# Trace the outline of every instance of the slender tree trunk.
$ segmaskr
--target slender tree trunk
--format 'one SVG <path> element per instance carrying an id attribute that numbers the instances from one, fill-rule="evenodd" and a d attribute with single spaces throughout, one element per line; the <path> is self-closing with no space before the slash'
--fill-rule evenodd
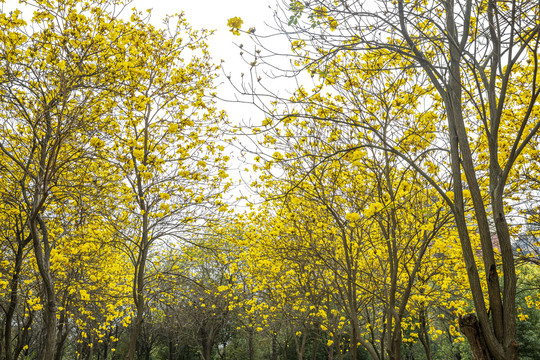
<path id="1" fill-rule="evenodd" d="M 333 344 L 329 347 L 328 348 L 328 360 L 333 360 L 334 358 L 334 351 L 335 345 Z"/>
<path id="2" fill-rule="evenodd" d="M 45 360 L 52 360 L 54 357 L 54 350 L 56 343 L 56 335 L 57 322 L 56 311 L 57 313 L 56 299 L 53 292 L 54 290 L 54 286 L 52 290 L 47 296 L 47 303 L 45 307 L 45 319 L 46 331 L 45 346 L 42 359 Z"/>
<path id="3" fill-rule="evenodd" d="M 13 359 L 18 359 L 20 355 L 23 350 L 23 347 L 27 344 L 27 340 L 29 336 L 29 332 L 30 326 L 33 322 L 33 320 L 34 312 L 30 312 L 29 316 L 23 321 L 22 328 L 23 326 L 22 331 L 19 331 L 20 337 L 14 352 Z M 28 348 L 25 352 L 25 355 L 28 355 Z"/>
<path id="4" fill-rule="evenodd" d="M 145 347 L 145 360 L 150 360 L 150 357 L 152 345 L 149 345 Z"/>
<path id="5" fill-rule="evenodd" d="M 24 249 L 31 239 L 30 237 L 21 242 L 20 235 L 22 234 L 16 234 L 19 238 L 17 251 L 15 258 L 15 265 L 10 286 L 10 300 L 5 319 L 4 338 L 5 360 L 12 360 L 12 324 L 13 318 L 18 302 L 18 295 L 19 279 L 23 261 Z M 0 345 L 0 358 L 4 358 L 2 355 Z"/>
<path id="6" fill-rule="evenodd" d="M 313 338 L 312 353 L 312 360 L 316 360 L 317 356 L 317 352 L 318 344 L 319 335 L 318 331 L 314 334 L 316 335 L 314 339 Z"/>
<path id="7" fill-rule="evenodd" d="M 3 359 L 3 355 L 4 349 L 3 351 L 4 343 L 3 341 L 0 341 L 0 359 Z M 0 339 L 3 339 L 4 335 L 3 332 L 4 327 L 5 326 L 0 326 Z M 1 322 L 0 324 L 1 325 Z"/>
<path id="8" fill-rule="evenodd" d="M 103 354 L 102 356 L 103 360 L 107 360 L 108 354 L 109 345 L 108 341 L 104 343 L 104 345 L 102 353 Z"/>
<path id="9" fill-rule="evenodd" d="M 273 331 L 272 338 L 272 360 L 278 360 L 278 351 L 277 334 L 274 332 Z"/>
<path id="10" fill-rule="evenodd" d="M 66 315 L 64 310 L 61 314 L 57 333 L 59 337 L 58 342 L 57 340 L 55 355 L 55 360 L 61 360 L 63 355 L 64 345 L 68 335 L 69 335 L 69 326 L 65 324 L 65 321 Z M 66 328 L 65 330 L 63 329 Z"/>
<path id="11" fill-rule="evenodd" d="M 139 307 L 137 305 L 136 310 L 137 314 L 133 323 L 132 330 L 130 334 L 129 342 L 128 347 L 128 351 L 126 356 L 126 360 L 132 360 L 135 358 L 135 354 L 136 350 L 138 337 L 140 333 L 142 327 L 143 319 L 142 315 L 142 311 L 138 311 Z"/>
<path id="12" fill-rule="evenodd" d="M 303 354 L 305 349 L 306 337 L 305 330 L 302 334 L 302 338 L 300 343 L 299 343 L 296 335 L 294 336 L 296 353 L 297 353 L 297 359 L 299 360 L 303 360 Z"/>
<path id="13" fill-rule="evenodd" d="M 422 344 L 425 351 L 427 360 L 431 360 L 431 349 L 429 341 L 429 337 L 427 329 L 426 314 L 425 306 L 423 304 L 420 310 L 420 317 L 419 321 L 420 323 L 419 338 Z"/>
<path id="14" fill-rule="evenodd" d="M 29 219 L 30 230 L 34 245 L 34 251 L 39 271 L 42 279 L 45 292 L 43 300 L 45 301 L 44 308 L 45 340 L 43 346 L 43 350 L 41 356 L 41 360 L 53 360 L 54 356 L 54 351 L 56 344 L 57 320 L 56 314 L 57 310 L 55 288 L 54 281 L 50 272 L 50 249 L 47 229 L 45 224 L 37 213 Z M 38 228 L 38 222 L 41 229 L 41 237 Z"/>
<path id="15" fill-rule="evenodd" d="M 211 360 L 212 347 L 207 344 L 206 345 L 204 348 L 204 359 L 207 360 Z"/>
<path id="16" fill-rule="evenodd" d="M 90 360 L 92 360 L 93 355 L 94 351 L 94 346 L 91 346 L 89 350 L 87 359 Z M 93 345 L 93 341 L 91 336 L 89 340 L 91 345 L 92 343 Z"/>
<path id="17" fill-rule="evenodd" d="M 148 215 L 144 201 L 141 201 L 141 210 L 144 211 L 143 218 L 141 241 L 139 251 L 139 253 L 135 268 L 135 275 L 133 283 L 133 297 L 135 305 L 136 315 L 135 320 L 133 324 L 128 347 L 128 351 L 126 356 L 126 360 L 133 360 L 135 356 L 137 342 L 142 326 L 143 321 L 144 305 L 145 270 L 149 247 L 148 230 Z M 139 194 L 142 198 L 142 189 Z"/>
<path id="18" fill-rule="evenodd" d="M 287 351 L 286 351 L 289 345 L 289 339 L 287 339 L 284 344 L 282 348 L 281 347 L 281 352 L 282 360 L 284 360 L 286 359 Z"/>
<path id="19" fill-rule="evenodd" d="M 357 355 L 358 341 L 359 335 L 358 337 L 359 332 L 357 327 L 353 327 L 351 336 L 350 345 L 350 359 L 353 360 L 357 360 Z"/>
<path id="20" fill-rule="evenodd" d="M 249 340 L 248 338 L 249 346 L 249 358 L 250 360 L 254 360 L 255 356 L 254 347 L 254 333 L 252 328 L 250 328 L 249 331 Z"/>

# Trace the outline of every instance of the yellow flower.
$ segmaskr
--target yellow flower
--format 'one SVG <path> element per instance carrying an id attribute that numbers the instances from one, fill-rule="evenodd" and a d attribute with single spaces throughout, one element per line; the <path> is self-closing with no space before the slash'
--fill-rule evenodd
<path id="1" fill-rule="evenodd" d="M 338 25 L 338 22 L 332 17 L 328 17 L 329 24 L 330 28 L 332 31 L 336 29 Z"/>
<path id="2" fill-rule="evenodd" d="M 243 21 L 241 18 L 237 17 L 233 17 L 233 18 L 228 19 L 227 24 L 230 28 L 230 31 L 235 35 L 240 35 L 239 30 L 241 27 L 243 23 Z"/>
<path id="3" fill-rule="evenodd" d="M 345 215 L 345 217 L 348 221 L 353 222 L 358 221 L 360 219 L 360 215 L 357 213 L 349 213 Z"/>

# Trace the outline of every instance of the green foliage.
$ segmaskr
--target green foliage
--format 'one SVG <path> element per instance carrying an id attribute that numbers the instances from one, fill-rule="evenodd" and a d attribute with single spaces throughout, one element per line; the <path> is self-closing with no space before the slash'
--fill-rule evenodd
<path id="1" fill-rule="evenodd" d="M 524 264 L 519 268 L 521 272 L 518 279 L 520 284 L 517 296 L 517 301 L 518 310 L 521 316 L 517 316 L 522 320 L 517 323 L 517 330 L 519 345 L 519 351 L 520 359 L 527 360 L 533 360 L 537 358 L 540 353 L 540 312 L 536 307 L 535 303 L 540 301 L 539 291 L 540 289 L 540 267 L 529 264 Z"/>

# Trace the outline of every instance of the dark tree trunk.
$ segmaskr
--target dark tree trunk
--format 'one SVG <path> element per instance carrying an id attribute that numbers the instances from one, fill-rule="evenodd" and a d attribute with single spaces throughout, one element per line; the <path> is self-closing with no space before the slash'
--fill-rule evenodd
<path id="1" fill-rule="evenodd" d="M 334 348 L 336 345 L 334 344 L 329 347 L 328 348 L 328 360 L 333 360 L 334 358 Z"/>
<path id="2" fill-rule="evenodd" d="M 55 360 L 61 360 L 63 355 L 64 345 L 68 335 L 69 335 L 69 327 L 66 323 L 66 313 L 65 311 L 66 310 L 62 311 L 60 316 L 58 328 L 58 332 L 57 333 L 59 337 L 56 346 L 55 356 Z"/>
<path id="3" fill-rule="evenodd" d="M 278 360 L 278 349 L 277 338 L 277 334 L 274 332 L 272 335 L 272 360 Z"/>
<path id="4" fill-rule="evenodd" d="M 142 328 L 144 308 L 145 267 L 149 249 L 148 228 L 148 213 L 145 212 L 143 216 L 142 231 L 142 236 L 140 245 L 138 258 L 135 267 L 135 272 L 133 282 L 133 298 L 136 312 L 136 316 L 133 324 L 128 347 L 128 351 L 126 356 L 126 360 L 134 360 L 138 338 Z M 144 203 L 141 207 L 141 211 L 146 211 L 146 206 Z M 141 189 L 139 196 L 144 196 Z"/>
<path id="5" fill-rule="evenodd" d="M 4 338 L 5 360 L 12 360 L 12 324 L 13 318 L 18 302 L 18 295 L 19 279 L 23 261 L 24 249 L 31 239 L 30 236 L 22 242 L 20 238 L 21 234 L 19 232 L 17 235 L 19 239 L 17 251 L 15 258 L 15 267 L 10 286 L 10 300 L 5 319 Z M 3 359 L 1 350 L 2 346 L 0 344 L 0 358 Z"/>
<path id="6" fill-rule="evenodd" d="M 0 341 L 0 359 L 3 359 L 3 350 L 4 342 L 2 341 Z M 0 339 L 3 339 L 3 325 L 2 327 L 0 322 Z"/>
<path id="7" fill-rule="evenodd" d="M 306 339 L 306 335 L 304 331 L 302 334 L 302 337 L 301 342 L 299 345 L 298 340 L 296 335 L 294 336 L 296 351 L 298 360 L 303 360 L 303 356 L 305 349 Z"/>
<path id="8" fill-rule="evenodd" d="M 204 348 L 204 359 L 207 360 L 211 360 L 211 357 L 212 347 L 211 347 L 207 345 Z"/>
<path id="9" fill-rule="evenodd" d="M 426 310 L 424 306 L 423 305 L 421 306 L 419 318 L 420 316 L 420 325 L 419 338 L 421 342 L 425 352 L 427 360 L 431 360 L 432 356 L 431 355 L 431 349 L 429 336 L 426 324 Z"/>
<path id="10" fill-rule="evenodd" d="M 142 315 L 142 311 L 137 310 L 137 313 L 135 318 L 133 324 L 130 335 L 128 346 L 128 351 L 126 356 L 126 360 L 134 360 L 137 347 L 137 341 L 142 327 L 143 319 Z"/>
<path id="11" fill-rule="evenodd" d="M 249 344 L 249 358 L 250 360 L 254 360 L 255 356 L 254 351 L 254 337 L 253 330 L 251 327 L 249 330 L 249 340 L 248 338 Z"/>
<path id="12" fill-rule="evenodd" d="M 151 347 L 153 346 L 149 345 L 147 346 L 145 346 L 145 360 L 150 360 L 151 351 Z"/>
<path id="13" fill-rule="evenodd" d="M 44 293 L 43 302 L 44 300 L 44 312 L 45 338 L 41 355 L 41 360 L 53 360 L 56 343 L 57 321 L 56 315 L 57 311 L 56 297 L 54 281 L 50 271 L 50 260 L 51 248 L 49 243 L 47 227 L 39 214 L 36 214 L 29 219 L 29 225 L 34 247 L 34 251 L 38 268 L 43 281 Z M 40 231 L 38 229 L 38 222 L 39 223 Z"/>
<path id="14" fill-rule="evenodd" d="M 17 346 L 15 349 L 13 359 L 18 359 L 23 348 L 27 343 L 27 341 L 29 334 L 30 325 L 32 324 L 33 320 L 34 313 L 30 312 L 29 316 L 25 319 L 27 321 L 23 321 L 22 326 L 22 331 L 19 331 L 20 336 L 18 341 Z M 26 350 L 26 356 L 28 351 L 29 350 Z"/>
<path id="15" fill-rule="evenodd" d="M 317 331 L 315 334 L 315 338 L 313 339 L 312 352 L 312 360 L 316 360 L 317 356 L 318 341 L 319 335 Z"/>
<path id="16" fill-rule="evenodd" d="M 476 316 L 475 314 L 467 314 L 459 318 L 459 324 L 461 332 L 464 334 L 470 344 L 473 358 L 473 360 L 492 360 L 494 359 L 490 354 Z"/>

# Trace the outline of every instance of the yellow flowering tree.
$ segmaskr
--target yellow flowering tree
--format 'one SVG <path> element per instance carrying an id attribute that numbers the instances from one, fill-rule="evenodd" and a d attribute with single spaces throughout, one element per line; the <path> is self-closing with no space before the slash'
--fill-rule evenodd
<path id="1" fill-rule="evenodd" d="M 122 82 L 118 85 L 114 109 L 114 119 L 109 130 L 110 144 L 104 145 L 110 148 L 110 157 L 123 181 L 123 194 L 118 209 L 109 219 L 127 245 L 127 252 L 134 269 L 132 290 L 135 312 L 127 358 L 133 358 L 146 307 L 145 290 L 146 284 L 155 274 L 147 273 L 147 266 L 153 257 L 153 249 L 158 242 L 181 242 L 196 238 L 192 235 L 218 218 L 218 212 L 228 210 L 222 200 L 226 177 L 225 166 L 228 159 L 220 142 L 220 133 L 225 125 L 225 114 L 216 110 L 212 97 L 213 83 L 216 68 L 211 62 L 205 41 L 209 34 L 206 30 L 194 31 L 182 15 L 167 17 L 165 28 L 159 29 L 148 24 L 139 11 L 132 14 L 133 26 L 123 40 L 128 46 L 126 53 L 116 58 L 122 68 Z"/>
<path id="2" fill-rule="evenodd" d="M 0 93 L 2 98 L 0 112 L 2 117 L 0 150 L 11 177 L 17 184 L 16 193 L 20 194 L 20 212 L 33 245 L 34 256 L 44 291 L 42 298 L 46 337 L 39 358 L 52 359 L 56 341 L 58 302 L 55 277 L 53 273 L 55 252 L 62 236 L 62 228 L 55 219 L 77 195 L 70 190 L 73 183 L 91 190 L 91 184 L 101 173 L 90 174 L 88 168 L 98 154 L 90 143 L 93 136 L 107 128 L 114 82 L 116 78 L 114 55 L 122 53 L 121 34 L 125 29 L 118 19 L 118 12 L 105 1 L 78 2 L 74 1 L 36 2 L 28 1 L 24 10 L 32 9 L 34 15 L 23 18 L 20 10 L 0 13 L 1 49 Z"/>

